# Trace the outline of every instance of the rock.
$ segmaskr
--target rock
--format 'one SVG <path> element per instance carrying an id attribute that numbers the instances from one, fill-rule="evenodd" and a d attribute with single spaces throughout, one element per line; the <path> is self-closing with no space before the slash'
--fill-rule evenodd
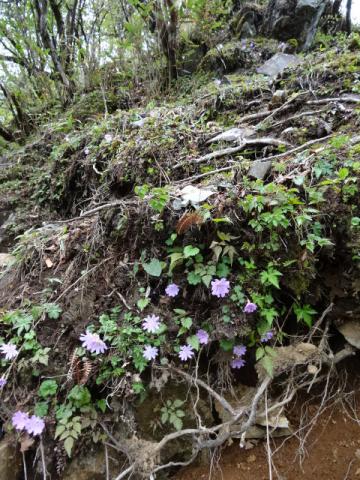
<path id="1" fill-rule="evenodd" d="M 232 128 L 221 133 L 208 141 L 207 143 L 213 143 L 221 141 L 228 142 L 230 142 L 241 141 L 242 138 L 249 137 L 254 134 L 255 134 L 256 130 L 252 128 L 248 128 L 244 127 L 246 128 Z"/>
<path id="2" fill-rule="evenodd" d="M 318 24 L 328 2 L 328 0 L 273 0 L 269 2 L 266 17 L 266 34 L 274 37 L 281 41 L 294 40 L 300 48 L 306 49 L 310 47 L 314 38 Z"/>
<path id="3" fill-rule="evenodd" d="M 281 105 L 285 102 L 286 98 L 286 94 L 285 90 L 276 90 L 273 95 L 270 102 L 270 106 L 273 108 L 279 107 Z"/>
<path id="4" fill-rule="evenodd" d="M 272 165 L 272 161 L 264 161 L 258 160 L 253 162 L 248 173 L 248 175 L 254 178 L 263 180 L 270 170 Z"/>
<path id="5" fill-rule="evenodd" d="M 337 328 L 340 332 L 345 338 L 349 344 L 357 348 L 358 349 L 360 349 L 360 322 L 355 320 L 349 320 L 340 325 L 337 326 Z"/>
<path id="6" fill-rule="evenodd" d="M 5 268 L 15 263 L 16 259 L 13 255 L 6 253 L 0 253 L 0 269 Z"/>
<path id="7" fill-rule="evenodd" d="M 22 470 L 22 458 L 13 441 L 9 438 L 5 437 L 4 439 L 0 441 L 0 478 L 6 480 L 20 480 L 22 477 L 23 468 Z"/>
<path id="8" fill-rule="evenodd" d="M 103 445 L 100 445 L 95 448 L 90 449 L 86 455 L 82 455 L 75 457 L 66 468 L 61 477 L 62 480 L 103 480 L 106 474 L 105 463 L 105 454 Z M 119 455 L 112 455 L 113 451 L 109 450 L 109 467 L 111 478 L 115 478 L 120 472 L 122 467 L 122 463 L 120 457 L 118 462 L 115 458 Z M 12 478 L 10 475 L 8 479 Z"/>
<path id="9" fill-rule="evenodd" d="M 257 73 L 258 73 L 275 78 L 285 70 L 286 68 L 300 64 L 302 61 L 298 56 L 282 53 L 277 53 L 267 61 L 260 67 L 257 69 Z"/>

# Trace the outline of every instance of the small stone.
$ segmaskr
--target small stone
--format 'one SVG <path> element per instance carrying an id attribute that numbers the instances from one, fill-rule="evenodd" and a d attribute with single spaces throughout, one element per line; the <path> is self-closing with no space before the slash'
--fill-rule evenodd
<path id="1" fill-rule="evenodd" d="M 310 374 L 314 375 L 318 373 L 319 369 L 314 365 L 308 365 L 307 369 L 309 374 Z"/>
<path id="2" fill-rule="evenodd" d="M 282 53 L 277 53 L 267 61 L 261 66 L 257 69 L 257 73 L 259 73 L 271 77 L 276 78 L 280 74 L 288 67 L 295 66 L 303 62 L 298 56 Z"/>
<path id="3" fill-rule="evenodd" d="M 247 458 L 247 463 L 254 463 L 256 460 L 256 455 L 253 454 L 251 455 Z"/>
<path id="4" fill-rule="evenodd" d="M 340 332 L 345 338 L 349 344 L 359 349 L 360 347 L 360 324 L 358 321 L 354 320 L 349 320 L 342 324 L 337 326 L 337 328 Z"/>
<path id="5" fill-rule="evenodd" d="M 248 175 L 254 178 L 263 180 L 270 170 L 272 165 L 272 161 L 267 161 L 255 160 L 251 165 Z"/>

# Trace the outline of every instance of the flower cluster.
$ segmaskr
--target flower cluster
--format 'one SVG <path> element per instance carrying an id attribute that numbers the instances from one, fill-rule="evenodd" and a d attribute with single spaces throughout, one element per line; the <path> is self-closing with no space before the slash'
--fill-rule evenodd
<path id="1" fill-rule="evenodd" d="M 261 339 L 259 340 L 263 343 L 265 343 L 272 339 L 274 335 L 273 331 L 269 330 L 271 331 L 269 331 L 262 335 Z"/>
<path id="2" fill-rule="evenodd" d="M 247 350 L 245 345 L 238 345 L 233 347 L 233 353 L 235 357 L 231 362 L 231 367 L 235 369 L 239 369 L 243 367 L 246 363 L 243 357 L 246 353 Z"/>
<path id="3" fill-rule="evenodd" d="M 149 333 L 155 333 L 159 330 L 160 326 L 160 319 L 158 316 L 152 315 L 148 315 L 144 320 L 142 324 L 142 326 L 143 330 Z"/>
<path id="4" fill-rule="evenodd" d="M 257 306 L 256 304 L 249 301 L 248 301 L 246 305 L 245 306 L 243 311 L 246 313 L 253 313 L 257 310 Z"/>
<path id="5" fill-rule="evenodd" d="M 88 350 L 92 353 L 98 354 L 100 353 L 104 353 L 108 348 L 104 341 L 101 340 L 98 334 L 92 333 L 88 331 L 86 331 L 86 333 L 81 335 L 80 338 L 81 343 L 82 341 L 82 346 Z"/>
<path id="6" fill-rule="evenodd" d="M 19 352 L 18 351 L 15 345 L 8 343 L 9 344 L 3 343 L 0 347 L 0 352 L 4 355 L 6 360 L 11 360 L 17 356 Z"/>
<path id="7" fill-rule="evenodd" d="M 180 290 L 179 286 L 175 284 L 170 284 L 166 287 L 165 292 L 168 297 L 173 297 L 177 296 Z"/>
<path id="8" fill-rule="evenodd" d="M 2 377 L 0 379 L 0 389 L 4 387 L 5 386 L 7 382 L 6 378 Z"/>
<path id="9" fill-rule="evenodd" d="M 28 413 L 20 411 L 16 411 L 12 417 L 12 424 L 15 429 L 19 431 L 24 430 L 31 435 L 41 435 L 45 427 L 45 423 L 43 419 L 35 415 L 29 416 Z"/>
<path id="10" fill-rule="evenodd" d="M 230 289 L 230 282 L 225 279 L 226 278 L 222 278 L 220 279 L 216 279 L 211 282 L 212 295 L 213 295 L 219 298 L 223 298 L 229 293 Z"/>
<path id="11" fill-rule="evenodd" d="M 199 329 L 196 334 L 196 336 L 198 339 L 200 344 L 205 345 L 209 342 L 209 335 L 205 330 Z"/>
<path id="12" fill-rule="evenodd" d="M 179 353 L 179 357 L 181 361 L 186 361 L 194 356 L 194 352 L 192 347 L 189 345 L 184 345 L 180 347 Z"/>

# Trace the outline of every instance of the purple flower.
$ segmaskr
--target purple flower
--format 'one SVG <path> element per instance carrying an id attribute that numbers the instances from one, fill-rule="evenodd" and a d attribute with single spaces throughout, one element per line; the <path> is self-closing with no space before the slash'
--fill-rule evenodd
<path id="1" fill-rule="evenodd" d="M 185 361 L 192 358 L 194 355 L 194 353 L 193 348 L 189 345 L 184 345 L 180 347 L 179 356 L 179 358 L 183 361 Z"/>
<path id="2" fill-rule="evenodd" d="M 242 357 L 246 352 L 247 351 L 246 346 L 242 345 L 236 345 L 238 346 L 234 346 L 233 350 L 233 354 L 238 357 Z"/>
<path id="3" fill-rule="evenodd" d="M 149 333 L 155 333 L 159 330 L 160 326 L 160 319 L 158 316 L 152 315 L 146 317 L 143 322 L 142 325 L 143 330 L 144 330 Z"/>
<path id="4" fill-rule="evenodd" d="M 261 340 L 259 340 L 263 343 L 265 343 L 272 339 L 274 335 L 274 334 L 271 330 L 262 335 Z"/>
<path id="5" fill-rule="evenodd" d="M 10 360 L 16 357 L 18 354 L 19 353 L 15 345 L 8 343 L 10 344 L 5 344 L 5 343 L 1 345 L 0 348 L 1 353 L 5 355 L 5 359 L 8 360 Z"/>
<path id="6" fill-rule="evenodd" d="M 26 413 L 21 411 L 17 411 L 13 414 L 12 419 L 12 423 L 13 427 L 17 430 L 22 430 L 27 427 L 26 426 L 29 419 L 29 415 Z"/>
<path id="7" fill-rule="evenodd" d="M 26 431 L 30 434 L 35 435 L 40 435 L 43 431 L 45 427 L 45 423 L 43 419 L 35 415 L 32 415 L 31 417 L 27 419 L 25 426 Z"/>
<path id="8" fill-rule="evenodd" d="M 246 363 L 244 359 L 240 358 L 235 358 L 237 359 L 232 360 L 230 366 L 231 364 L 231 368 L 235 369 L 239 369 L 243 367 L 245 364 Z"/>
<path id="9" fill-rule="evenodd" d="M 220 279 L 212 280 L 211 285 L 212 291 L 212 295 L 223 298 L 224 297 L 229 293 L 230 287 L 230 283 L 224 278 Z"/>
<path id="10" fill-rule="evenodd" d="M 165 291 L 166 295 L 170 297 L 174 297 L 177 296 L 180 290 L 178 286 L 175 284 L 170 284 L 166 287 Z"/>
<path id="11" fill-rule="evenodd" d="M 257 306 L 256 304 L 249 301 L 248 301 L 243 310 L 246 313 L 252 313 L 256 311 L 257 310 Z"/>
<path id="12" fill-rule="evenodd" d="M 110 142 L 114 139 L 113 138 L 112 134 L 105 134 L 104 136 L 104 140 L 107 142 Z"/>
<path id="13" fill-rule="evenodd" d="M 108 348 L 104 341 L 101 340 L 98 334 L 91 333 L 88 331 L 86 331 L 86 334 L 82 334 L 79 339 L 82 342 L 82 346 L 88 350 L 92 353 L 98 354 L 100 353 L 104 353 Z"/>
<path id="14" fill-rule="evenodd" d="M 149 361 L 154 360 L 158 354 L 158 349 L 157 347 L 153 347 L 149 345 L 148 345 L 146 346 L 145 347 L 143 353 L 144 358 Z"/>
<path id="15" fill-rule="evenodd" d="M 201 329 L 200 328 L 196 334 L 196 335 L 198 339 L 200 344 L 206 345 L 208 343 L 209 339 L 209 335 L 205 330 Z"/>
<path id="16" fill-rule="evenodd" d="M 2 388 L 6 385 L 7 381 L 4 377 L 1 377 L 0 380 L 0 388 Z"/>

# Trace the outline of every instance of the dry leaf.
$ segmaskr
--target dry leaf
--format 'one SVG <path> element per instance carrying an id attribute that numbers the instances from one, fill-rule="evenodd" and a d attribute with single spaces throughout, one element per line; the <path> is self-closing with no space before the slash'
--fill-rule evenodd
<path id="1" fill-rule="evenodd" d="M 199 225 L 203 223 L 203 217 L 199 214 L 195 212 L 185 212 L 184 214 L 179 220 L 176 226 L 176 231 L 178 235 L 180 235 L 184 233 L 191 228 L 191 226 L 195 225 Z"/>

